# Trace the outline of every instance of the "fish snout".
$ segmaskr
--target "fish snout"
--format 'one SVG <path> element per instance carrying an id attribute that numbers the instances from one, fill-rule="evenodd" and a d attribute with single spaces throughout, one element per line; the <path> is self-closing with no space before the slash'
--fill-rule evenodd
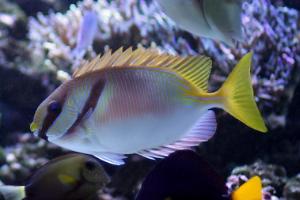
<path id="1" fill-rule="evenodd" d="M 33 121 L 30 125 L 30 130 L 33 134 L 34 135 L 37 137 L 39 137 L 47 141 L 48 141 L 48 138 L 46 134 L 44 132 L 44 134 L 39 130 L 38 125 L 34 122 Z"/>

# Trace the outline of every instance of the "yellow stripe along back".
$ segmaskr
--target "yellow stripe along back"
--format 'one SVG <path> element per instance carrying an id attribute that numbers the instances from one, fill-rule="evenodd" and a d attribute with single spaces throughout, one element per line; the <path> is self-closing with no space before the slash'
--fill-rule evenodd
<path id="1" fill-rule="evenodd" d="M 175 73 L 179 76 L 190 82 L 194 86 L 199 89 L 206 92 L 208 87 L 208 80 L 211 69 L 212 63 L 211 59 L 205 56 L 191 56 L 183 57 L 171 55 L 164 53 L 160 53 L 156 50 L 152 49 L 139 48 L 133 51 L 131 47 L 124 51 L 122 47 L 113 53 L 110 49 L 102 56 L 98 56 L 91 61 L 85 64 L 74 72 L 73 77 L 75 78 L 91 72 L 107 68 L 114 67 L 147 67 L 158 68 L 163 70 L 167 70 Z"/>

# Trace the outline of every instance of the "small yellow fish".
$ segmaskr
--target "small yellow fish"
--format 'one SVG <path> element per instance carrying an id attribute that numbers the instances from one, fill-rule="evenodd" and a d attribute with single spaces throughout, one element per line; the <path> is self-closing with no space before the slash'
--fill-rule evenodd
<path id="1" fill-rule="evenodd" d="M 262 200 L 262 183 L 260 177 L 256 176 L 254 176 L 242 185 L 231 194 L 231 200 Z"/>
<path id="2" fill-rule="evenodd" d="M 75 72 L 72 79 L 64 83 L 58 88 L 38 107 L 31 125 L 31 130 L 37 135 L 59 146 L 75 151 L 93 155 L 112 164 L 123 164 L 124 154 L 136 153 L 151 159 L 164 157 L 179 149 L 186 149 L 208 140 L 214 135 L 216 128 L 216 122 L 214 113 L 210 108 L 222 108 L 250 127 L 262 132 L 266 132 L 266 127 L 254 101 L 250 75 L 251 53 L 247 54 L 237 65 L 220 90 L 212 93 L 207 93 L 208 80 L 211 69 L 211 60 L 205 56 L 193 57 L 184 57 L 174 56 L 140 48 L 134 51 L 130 48 L 125 51 L 120 49 L 111 55 L 110 51 L 88 63 Z"/>
<path id="3" fill-rule="evenodd" d="M 242 4 L 243 0 L 156 0 L 162 8 L 165 13 L 180 27 L 198 36 L 202 36 L 222 41 L 232 46 L 233 44 L 233 40 L 242 41 L 242 28 L 241 18 Z"/>
<path id="4" fill-rule="evenodd" d="M 0 199 L 9 200 L 21 200 L 25 199 L 32 200 L 78 200 L 82 199 L 89 200 L 93 200 L 97 199 L 97 191 L 106 185 L 110 180 L 110 179 L 97 159 L 90 156 L 81 154 L 69 154 L 57 158 L 47 163 L 36 172 L 25 186 L 0 186 Z"/>

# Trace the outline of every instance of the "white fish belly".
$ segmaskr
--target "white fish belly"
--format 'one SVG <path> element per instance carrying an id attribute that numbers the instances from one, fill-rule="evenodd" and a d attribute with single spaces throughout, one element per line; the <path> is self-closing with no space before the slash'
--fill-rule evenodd
<path id="1" fill-rule="evenodd" d="M 187 131 L 191 129 L 198 119 L 205 113 L 206 109 L 202 109 L 194 105 L 188 107 L 182 106 L 167 114 L 163 115 L 146 115 L 128 119 L 100 126 L 94 127 L 92 135 L 96 136 L 98 144 L 92 148 L 97 152 L 109 152 L 123 154 L 135 153 L 139 151 L 173 143 L 181 138 Z"/>

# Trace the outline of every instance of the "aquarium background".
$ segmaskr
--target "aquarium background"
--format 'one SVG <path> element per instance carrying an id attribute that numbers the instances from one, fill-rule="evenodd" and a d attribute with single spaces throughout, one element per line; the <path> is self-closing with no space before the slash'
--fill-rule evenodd
<path id="1" fill-rule="evenodd" d="M 299 3 L 292 1 L 249 0 L 244 3 L 242 17 L 244 40 L 233 47 L 208 39 L 196 37 L 178 28 L 175 23 L 164 14 L 153 0 L 100 0 L 96 1 L 88 0 L 81 1 L 47 0 L 0 0 L 0 169 L 0 179 L 4 184 L 23 185 L 34 171 L 49 160 L 67 152 L 62 149 L 35 137 L 29 131 L 29 124 L 38 105 L 45 98 L 81 64 L 110 48 L 115 50 L 122 46 L 126 48 L 130 46 L 136 47 L 140 46 L 157 48 L 161 51 L 184 56 L 201 54 L 211 57 L 213 61 L 213 71 L 209 83 L 211 92 L 218 88 L 241 57 L 249 51 L 254 52 L 252 72 L 252 78 L 257 102 L 269 129 L 268 133 L 259 133 L 252 130 L 222 111 L 218 110 L 218 129 L 214 138 L 196 148 L 197 152 L 211 162 L 211 163 L 227 181 L 229 187 L 234 188 L 253 175 L 259 175 L 263 181 L 265 199 L 277 199 L 300 200 L 300 111 L 299 107 L 300 97 L 300 28 Z M 124 166 L 113 166 L 103 163 L 107 171 L 112 177 L 112 181 L 103 191 L 99 192 L 99 199 L 133 199 L 146 175 L 158 161 L 147 160 L 137 155 L 130 155 Z M 85 13 L 92 8 L 96 12 L 97 26 L 93 33 L 91 42 L 81 51 L 74 54 L 77 44 L 77 39 Z"/>

